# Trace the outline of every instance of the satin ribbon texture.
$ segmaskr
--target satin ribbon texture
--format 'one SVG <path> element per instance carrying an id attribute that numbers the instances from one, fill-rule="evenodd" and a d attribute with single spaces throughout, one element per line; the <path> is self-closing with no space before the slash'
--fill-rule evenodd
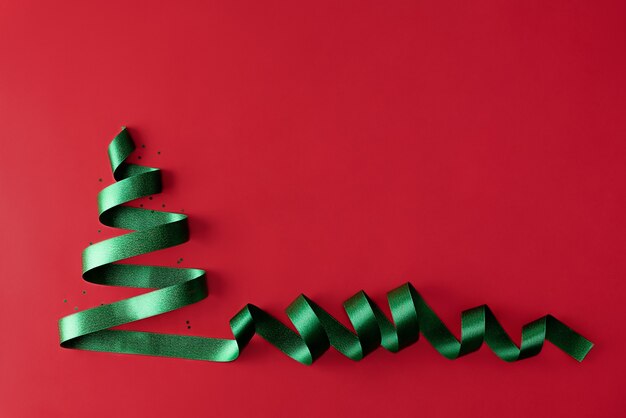
<path id="1" fill-rule="evenodd" d="M 256 333 L 291 358 L 309 366 L 331 346 L 352 360 L 360 360 L 380 346 L 392 352 L 396 352 L 418 341 L 420 333 L 445 358 L 454 359 L 476 351 L 485 343 L 500 359 L 511 362 L 538 355 L 547 340 L 578 361 L 582 361 L 593 346 L 591 342 L 551 315 L 544 316 L 522 327 L 520 348 L 515 344 L 501 326 L 488 306 L 483 305 L 462 312 L 460 342 L 448 329 L 409 282 L 391 291 L 387 294 L 392 320 L 390 320 L 362 290 L 347 300 L 343 305 L 354 330 L 344 326 L 305 295 L 301 295 L 285 310 L 297 333 L 255 305 L 247 304 L 229 321 L 234 338 L 226 339 L 120 330 L 112 328 L 128 323 L 172 311 L 200 301 L 208 296 L 205 271 L 200 269 L 139 265 L 120 262 L 129 258 L 185 243 L 189 238 L 188 219 L 184 214 L 138 208 L 124 205 L 134 200 L 159 193 L 162 189 L 160 170 L 126 162 L 136 146 L 125 128 L 109 144 L 108 152 L 115 183 L 103 189 L 98 196 L 99 219 L 102 224 L 132 232 L 88 246 L 82 253 L 83 277 L 87 282 L 103 285 L 150 289 L 148 293 L 74 313 L 59 319 L 60 343 L 62 347 L 103 352 L 134 354 L 223 362 L 234 361 Z"/>

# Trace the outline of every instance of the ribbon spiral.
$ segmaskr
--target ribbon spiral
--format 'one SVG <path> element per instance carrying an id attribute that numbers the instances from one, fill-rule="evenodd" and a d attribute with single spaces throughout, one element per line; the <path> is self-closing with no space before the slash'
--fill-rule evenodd
<path id="1" fill-rule="evenodd" d="M 484 305 L 461 312 L 461 341 L 451 333 L 409 282 L 389 292 L 387 296 L 393 322 L 389 319 L 362 290 L 343 304 L 355 332 L 345 327 L 305 295 L 301 295 L 287 307 L 287 314 L 298 332 L 294 331 L 256 306 L 248 304 L 229 321 L 235 339 L 224 339 L 118 330 L 110 328 L 178 309 L 206 298 L 208 294 L 205 272 L 199 269 L 125 264 L 118 262 L 131 257 L 182 244 L 189 239 L 187 215 L 129 207 L 124 203 L 161 192 L 161 170 L 125 162 L 136 146 L 124 127 L 110 144 L 108 151 L 115 182 L 98 194 L 99 219 L 103 225 L 133 231 L 92 245 L 83 250 L 83 279 L 89 282 L 104 285 L 154 289 L 144 294 L 75 313 L 59 319 L 60 341 L 61 347 L 95 351 L 172 357 L 222 362 L 233 361 L 256 333 L 297 362 L 310 365 L 331 346 L 350 359 L 358 361 L 381 345 L 390 352 L 396 352 L 416 342 L 420 332 L 440 354 L 449 359 L 454 359 L 478 350 L 484 341 L 500 359 L 510 362 L 538 355 L 546 339 L 578 361 L 582 361 L 594 344 L 551 315 L 544 316 L 523 326 L 520 349 L 509 337 L 488 307 Z"/>

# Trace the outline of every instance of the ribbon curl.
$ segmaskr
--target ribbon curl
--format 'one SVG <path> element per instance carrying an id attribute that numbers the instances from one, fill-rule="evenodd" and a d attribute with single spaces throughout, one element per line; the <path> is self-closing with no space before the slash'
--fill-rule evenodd
<path id="1" fill-rule="evenodd" d="M 500 359 L 511 362 L 537 355 L 547 340 L 580 362 L 594 345 L 550 314 L 529 323 L 523 327 L 520 348 L 513 342 L 486 304 L 461 313 L 461 338 L 459 342 L 409 282 L 389 292 L 387 296 L 393 322 L 362 290 L 347 300 L 344 307 L 355 332 L 344 326 L 305 295 L 301 295 L 287 307 L 287 314 L 298 332 L 294 331 L 256 306 L 248 304 L 229 321 L 235 339 L 223 339 L 110 329 L 124 324 L 172 311 L 200 301 L 208 296 L 205 271 L 198 269 L 140 265 L 117 263 L 131 257 L 182 244 L 189 239 L 187 216 L 182 214 L 123 206 L 128 202 L 161 192 L 161 170 L 125 162 L 136 146 L 124 127 L 110 144 L 108 150 L 115 183 L 102 190 L 98 196 L 99 219 L 103 225 L 133 231 L 92 245 L 83 250 L 83 279 L 89 282 L 103 285 L 155 289 L 144 294 L 75 313 L 59 319 L 60 343 L 61 347 L 104 352 L 150 355 L 222 362 L 233 361 L 256 333 L 291 358 L 309 366 L 331 346 L 350 359 L 359 360 L 380 346 L 394 353 L 416 342 L 421 332 L 438 353 L 451 360 L 478 350 L 484 341 Z"/>

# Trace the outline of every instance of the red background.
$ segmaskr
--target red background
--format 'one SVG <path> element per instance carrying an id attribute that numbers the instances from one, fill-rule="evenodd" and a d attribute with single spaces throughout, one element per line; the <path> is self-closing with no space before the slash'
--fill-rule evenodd
<path id="1" fill-rule="evenodd" d="M 496 416 L 616 416 L 623 410 L 625 257 L 626 69 L 626 5 L 623 1 L 425 2 L 220 2 L 83 2 L 3 1 L 0 5 L 0 216 L 2 223 L 0 278 L 0 413 L 1 417 L 156 416 Z M 227 364 L 64 350 L 58 347 L 57 319 L 74 311 L 141 292 L 83 283 L 79 256 L 86 245 L 119 233 L 97 224 L 96 193 L 112 181 L 105 148 L 122 124 L 130 126 L 144 163 L 164 169 L 165 192 L 144 205 L 188 212 L 192 235 L 190 243 L 144 257 L 149 262 L 205 268 L 211 272 L 209 299 L 173 313 L 134 324 L 132 328 L 230 338 L 228 319 L 249 301 L 286 320 L 283 309 L 302 291 L 347 323 L 340 304 L 361 288 L 382 304 L 388 291 L 409 279 L 458 336 L 461 311 L 487 302 L 516 341 L 523 324 L 550 312 L 598 344 L 581 365 L 548 343 L 539 357 L 514 364 L 501 362 L 487 349 L 453 362 L 442 358 L 424 339 L 395 356 L 381 349 L 357 364 L 331 350 L 311 368 L 292 361 L 257 336 L 236 363 Z"/>

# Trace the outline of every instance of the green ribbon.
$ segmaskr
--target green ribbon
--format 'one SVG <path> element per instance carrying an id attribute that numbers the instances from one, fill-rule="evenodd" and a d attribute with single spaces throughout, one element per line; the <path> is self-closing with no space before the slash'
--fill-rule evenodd
<path id="1" fill-rule="evenodd" d="M 343 303 L 354 331 L 345 327 L 305 295 L 300 295 L 287 309 L 287 314 L 298 332 L 294 331 L 256 306 L 248 304 L 229 321 L 235 339 L 222 339 L 111 329 L 117 326 L 172 311 L 200 301 L 208 296 L 205 272 L 199 269 L 124 264 L 119 262 L 131 257 L 182 244 L 189 239 L 187 215 L 129 207 L 125 203 L 161 192 L 161 170 L 125 162 L 136 147 L 125 127 L 110 143 L 108 150 L 115 183 L 102 190 L 98 196 L 99 219 L 103 225 L 133 231 L 86 247 L 83 253 L 83 278 L 89 282 L 104 285 L 154 289 L 144 294 L 75 313 L 59 319 L 60 341 L 61 347 L 94 351 L 172 357 L 223 362 L 234 360 L 256 333 L 297 362 L 310 365 L 331 346 L 350 359 L 359 360 L 380 346 L 392 352 L 396 352 L 416 342 L 421 332 L 433 347 L 446 358 L 454 359 L 478 350 L 484 341 L 500 359 L 510 362 L 538 355 L 546 339 L 578 361 L 582 361 L 594 344 L 551 315 L 547 315 L 523 326 L 520 348 L 511 340 L 486 304 L 462 312 L 460 342 L 446 327 L 411 284 L 406 283 L 387 294 L 392 322 L 362 290 Z"/>

